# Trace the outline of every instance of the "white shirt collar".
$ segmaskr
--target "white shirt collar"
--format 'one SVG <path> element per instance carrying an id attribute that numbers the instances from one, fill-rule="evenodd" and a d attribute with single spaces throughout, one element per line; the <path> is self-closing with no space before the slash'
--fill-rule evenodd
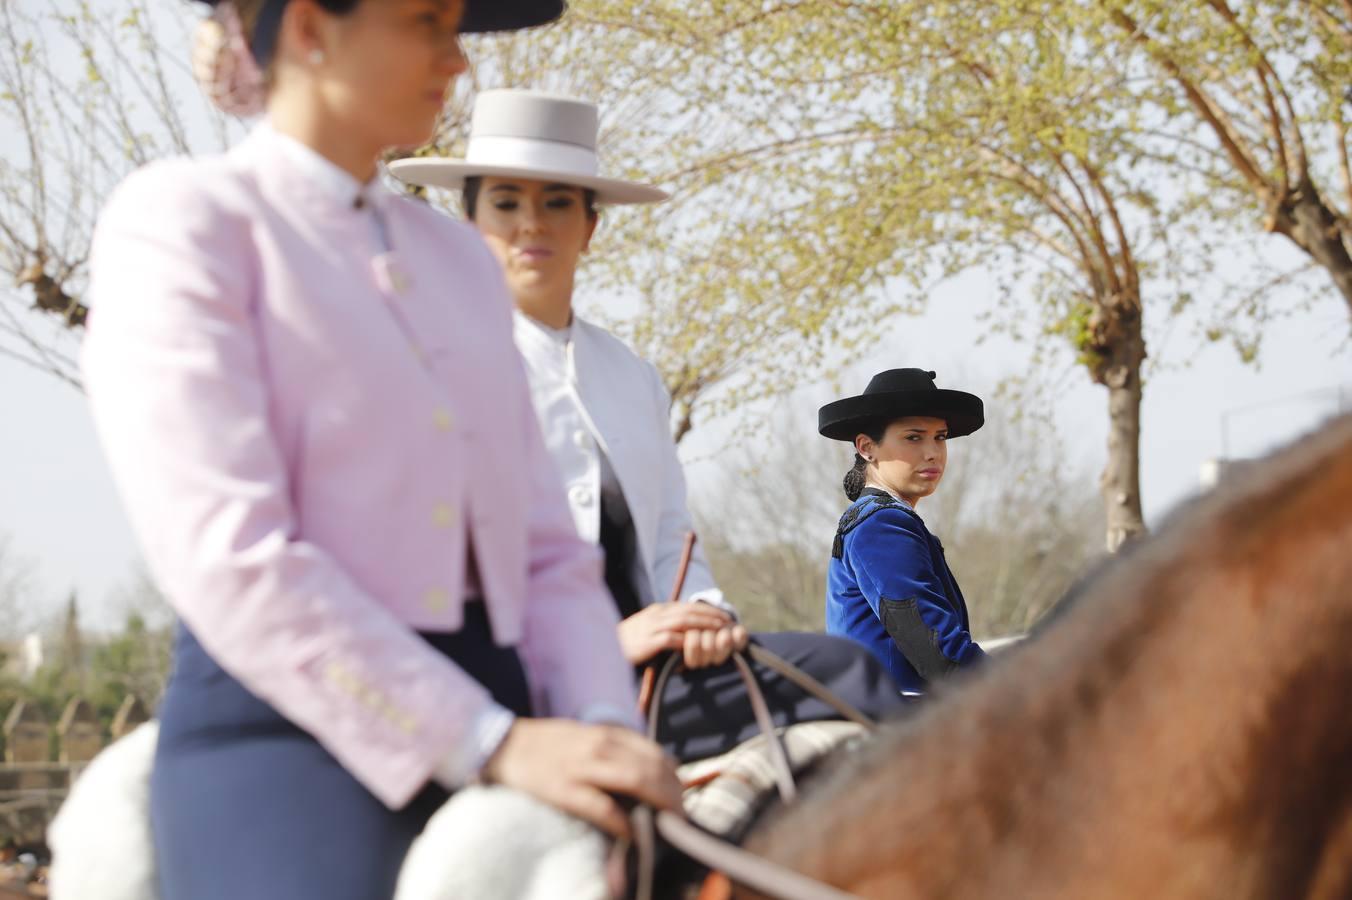
<path id="1" fill-rule="evenodd" d="M 548 338 L 560 346 L 566 346 L 572 338 L 573 326 L 573 321 L 559 330 L 537 320 L 517 309 L 515 311 L 518 321 L 529 326 L 538 333 Z"/>
<path id="2" fill-rule="evenodd" d="M 363 184 L 348 172 L 298 140 L 275 129 L 268 121 L 264 120 L 255 128 L 260 137 L 274 144 L 279 152 L 285 156 L 290 164 L 310 178 L 316 187 L 341 205 L 355 207 L 359 196 L 373 201 L 380 192 L 378 175 Z"/>

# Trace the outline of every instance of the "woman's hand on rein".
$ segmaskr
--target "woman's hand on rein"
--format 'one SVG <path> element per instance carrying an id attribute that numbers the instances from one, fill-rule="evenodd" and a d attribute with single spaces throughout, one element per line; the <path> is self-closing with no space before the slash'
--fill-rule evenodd
<path id="1" fill-rule="evenodd" d="M 687 668 L 694 669 L 720 665 L 726 662 L 735 650 L 741 650 L 745 648 L 749 638 L 746 628 L 738 624 L 730 624 L 715 630 L 693 629 L 684 632 L 683 652 L 684 662 Z"/>
<path id="2" fill-rule="evenodd" d="M 683 651 L 687 667 L 694 668 L 719 664 L 727 660 L 733 649 L 743 648 L 748 640 L 745 628 L 739 625 L 725 612 L 709 604 L 698 602 L 655 603 L 622 621 L 617 630 L 624 656 L 633 665 L 641 665 L 664 651 Z"/>
<path id="3" fill-rule="evenodd" d="M 484 779 L 523 791 L 554 807 L 586 821 L 617 837 L 629 837 L 628 812 L 615 795 L 630 797 L 663 810 L 681 810 L 681 788 L 673 762 L 658 745 L 629 729 L 612 725 L 591 725 L 565 719 L 517 719 L 483 771 Z"/>

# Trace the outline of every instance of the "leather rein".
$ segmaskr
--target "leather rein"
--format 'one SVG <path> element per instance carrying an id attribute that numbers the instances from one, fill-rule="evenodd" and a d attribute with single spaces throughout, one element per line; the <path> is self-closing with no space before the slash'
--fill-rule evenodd
<path id="1" fill-rule="evenodd" d="M 652 900 L 656 865 L 656 835 L 660 835 L 671 845 L 725 878 L 781 900 L 847 900 L 853 896 L 745 851 L 694 826 L 683 817 L 641 804 L 630 815 L 637 861 L 636 900 Z M 744 683 L 758 726 L 767 743 L 780 799 L 787 804 L 797 797 L 791 764 L 749 660 L 770 669 L 836 710 L 843 718 L 874 731 L 877 723 L 805 672 L 761 646 L 749 643 L 745 650 L 735 652 L 731 658 Z M 681 663 L 680 653 L 671 653 L 659 668 L 645 668 L 640 688 L 639 708 L 647 715 L 647 736 L 656 742 L 664 691 L 669 678 Z M 678 602 L 695 544 L 695 534 L 688 531 L 670 602 Z M 709 896 L 711 881 L 707 879 L 701 897 Z M 726 896 L 728 886 L 725 881 L 717 893 Z"/>

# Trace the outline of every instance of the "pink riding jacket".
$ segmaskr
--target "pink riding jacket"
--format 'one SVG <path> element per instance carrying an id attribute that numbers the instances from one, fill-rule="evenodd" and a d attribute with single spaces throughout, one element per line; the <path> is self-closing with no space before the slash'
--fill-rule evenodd
<path id="1" fill-rule="evenodd" d="M 511 302 L 494 259 L 474 231 L 412 200 L 353 181 L 347 193 L 296 154 L 305 149 L 263 125 L 226 156 L 154 163 L 119 186 L 100 218 L 93 246 L 90 321 L 82 359 L 89 400 L 112 471 L 151 570 L 179 614 L 217 661 L 255 693 L 314 736 L 387 806 L 400 807 L 456 752 L 473 744 L 475 724 L 496 708 L 487 691 L 414 634 L 458 629 L 468 584 L 483 594 L 497 644 L 518 646 L 542 713 L 581 717 L 591 708 L 634 710 L 632 675 L 617 646 L 615 610 L 601 582 L 599 552 L 577 536 L 554 465 L 545 451 L 512 334 Z M 466 571 L 471 545 L 477 571 Z"/>

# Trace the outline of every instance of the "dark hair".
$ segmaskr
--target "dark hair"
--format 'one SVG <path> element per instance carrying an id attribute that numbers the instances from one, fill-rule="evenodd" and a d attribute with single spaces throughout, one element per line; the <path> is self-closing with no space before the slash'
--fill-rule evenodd
<path id="1" fill-rule="evenodd" d="M 844 476 L 842 484 L 847 498 L 852 502 L 858 499 L 864 489 L 866 478 L 867 461 L 856 452 L 853 465 Z M 866 422 L 858 431 L 866 435 L 875 442 L 881 440 L 889 423 L 885 421 Z"/>
<path id="2" fill-rule="evenodd" d="M 266 71 L 273 58 L 282 18 L 288 0 L 232 0 L 240 17 L 240 22 L 250 50 L 260 68 Z M 353 11 L 362 0 L 315 0 L 319 6 L 328 12 L 337 15 L 345 15 Z M 216 0 L 208 0 L 213 6 L 217 5 Z"/>
<path id="3" fill-rule="evenodd" d="M 476 215 L 478 197 L 482 187 L 483 176 L 470 176 L 465 179 L 462 189 L 462 203 L 466 217 L 472 221 Z M 589 219 L 597 218 L 598 212 L 595 206 L 596 200 L 596 190 L 582 187 L 585 213 Z"/>

